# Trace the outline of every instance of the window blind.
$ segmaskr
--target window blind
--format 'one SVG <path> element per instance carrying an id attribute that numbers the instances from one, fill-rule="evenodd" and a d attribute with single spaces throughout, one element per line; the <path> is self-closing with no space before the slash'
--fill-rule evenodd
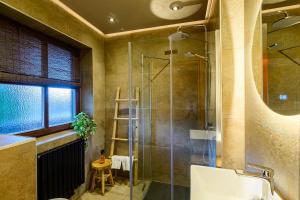
<path id="1" fill-rule="evenodd" d="M 79 54 L 77 49 L 33 30 L 0 15 L 0 81 L 5 82 L 29 83 L 33 84 L 50 85 L 55 85 L 80 86 L 80 77 L 78 60 Z"/>

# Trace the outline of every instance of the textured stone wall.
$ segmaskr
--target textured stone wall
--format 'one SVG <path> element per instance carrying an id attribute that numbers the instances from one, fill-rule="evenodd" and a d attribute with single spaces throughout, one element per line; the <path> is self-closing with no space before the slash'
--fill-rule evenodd
<path id="1" fill-rule="evenodd" d="M 221 77 L 222 87 L 222 131 L 223 135 L 222 142 L 222 166 L 225 168 L 238 168 L 243 169 L 245 165 L 245 87 L 244 82 L 245 82 L 244 59 L 244 45 L 242 41 L 244 40 L 244 9 L 243 11 L 244 1 L 240 0 L 222 0 L 220 8 L 221 17 L 220 15 L 221 47 L 221 63 L 222 73 Z"/>
<path id="2" fill-rule="evenodd" d="M 246 116 L 246 162 L 258 164 L 273 168 L 275 171 L 275 186 L 277 191 L 282 194 L 284 199 L 295 200 L 300 200 L 299 188 L 300 166 L 300 119 L 299 115 L 289 116 L 284 116 L 276 113 L 266 106 L 256 88 L 252 70 L 253 70 L 252 65 L 256 64 L 255 60 L 252 60 L 252 48 L 256 48 L 257 44 L 257 41 L 253 40 L 254 31 L 262 0 L 254 0 L 252 1 L 245 1 L 245 60 L 246 66 L 245 70 L 246 98 Z"/>
<path id="3" fill-rule="evenodd" d="M 3 148 L 1 145 L 0 150 L 0 183 L 0 191 L 1 195 L 0 199 L 7 200 L 16 200 L 20 199 L 25 200 L 32 200 L 37 198 L 36 189 L 37 191 L 36 182 L 36 144 L 35 140 L 31 139 L 18 139 L 14 136 L 11 136 L 12 139 L 9 139 L 10 136 L 1 137 L 3 144 L 3 140 L 7 140 L 15 141 Z M 7 139 L 2 138 L 7 137 Z"/>

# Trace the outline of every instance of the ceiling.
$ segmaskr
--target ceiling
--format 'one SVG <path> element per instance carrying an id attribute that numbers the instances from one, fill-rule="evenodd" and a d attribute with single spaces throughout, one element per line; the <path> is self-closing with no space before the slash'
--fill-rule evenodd
<path id="1" fill-rule="evenodd" d="M 197 5 L 186 6 L 178 11 L 174 11 L 169 8 L 169 5 L 176 0 L 59 0 L 89 22 L 104 33 L 106 34 L 133 30 L 180 23 L 201 20 L 205 20 L 206 9 L 208 0 L 180 0 L 183 2 L 197 2 Z M 113 16 L 118 20 L 114 23 L 109 23 L 108 17 Z"/>

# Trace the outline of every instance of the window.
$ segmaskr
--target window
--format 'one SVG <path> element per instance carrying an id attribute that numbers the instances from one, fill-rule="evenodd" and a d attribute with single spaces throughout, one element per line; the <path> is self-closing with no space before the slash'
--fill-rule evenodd
<path id="1" fill-rule="evenodd" d="M 60 88 L 48 87 L 34 86 L 10 84 L 0 84 L 0 134 L 16 134 L 26 132 L 44 131 L 42 130 L 71 123 L 76 115 L 76 90 L 69 88 Z M 46 95 L 45 90 L 47 90 L 48 95 Z"/>
<path id="2" fill-rule="evenodd" d="M 49 125 L 50 127 L 63 124 L 69 123 L 73 121 L 76 111 L 76 92 L 74 89 L 56 88 L 48 88 L 48 94 L 49 114 Z"/>
<path id="3" fill-rule="evenodd" d="M 32 30 L 6 18 L 0 16 L 0 134 L 19 134 L 31 136 L 39 136 L 70 128 L 70 125 L 79 109 L 80 101 L 79 103 L 80 77 L 78 61 L 79 54 L 77 49 L 40 33 Z"/>
<path id="4" fill-rule="evenodd" d="M 44 127 L 44 110 L 43 91 L 43 87 L 33 86 L 29 86 L 6 84 L 0 84 L 0 134 L 18 133 L 30 131 L 40 129 Z"/>

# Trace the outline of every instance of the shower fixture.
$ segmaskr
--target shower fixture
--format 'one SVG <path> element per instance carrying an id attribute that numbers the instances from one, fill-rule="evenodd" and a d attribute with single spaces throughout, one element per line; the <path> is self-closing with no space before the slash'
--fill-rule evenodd
<path id="1" fill-rule="evenodd" d="M 272 24 L 272 27 L 276 29 L 282 29 L 290 27 L 300 23 L 300 16 L 291 16 L 285 11 L 281 12 L 279 13 L 283 13 L 285 16 L 282 18 L 276 21 Z"/>
<path id="2" fill-rule="evenodd" d="M 189 6 L 201 4 L 202 3 L 198 0 L 193 0 L 189 1 L 184 1 L 186 2 L 180 1 L 174 1 L 174 2 L 170 4 L 169 8 L 174 11 L 180 10 L 181 9 L 186 6 Z"/>
<path id="3" fill-rule="evenodd" d="M 184 55 L 187 57 L 196 57 L 204 60 L 205 62 L 205 70 L 206 76 L 205 81 L 207 86 L 205 89 L 205 130 L 208 130 L 209 126 L 208 117 L 208 109 L 210 106 L 210 100 L 208 97 L 208 91 L 210 90 L 211 86 L 210 79 L 211 81 L 210 72 L 211 72 L 210 65 L 208 61 L 209 54 L 208 53 L 208 32 L 206 24 L 199 24 L 195 25 L 192 25 L 192 27 L 200 27 L 204 28 L 205 46 L 204 45 L 205 51 L 205 56 L 202 56 L 198 54 L 191 52 L 186 52 Z M 191 38 L 189 34 L 182 31 L 183 27 L 181 26 L 179 26 L 176 32 L 171 34 L 168 36 L 170 47 L 170 52 L 172 48 L 172 42 Z M 171 61 L 171 65 L 172 67 L 172 63 Z"/>
<path id="4" fill-rule="evenodd" d="M 280 3 L 288 0 L 263 0 L 263 4 L 271 4 Z"/>
<path id="5" fill-rule="evenodd" d="M 200 55 L 189 51 L 190 52 L 186 52 L 184 55 L 187 57 L 195 57 L 205 60 L 206 61 L 209 59 L 207 57 L 203 56 Z"/>
<path id="6" fill-rule="evenodd" d="M 162 19 L 169 20 L 177 20 L 186 18 L 200 12 L 200 9 L 205 9 L 203 8 L 204 6 L 202 0 L 151 0 L 150 7 L 152 13 L 156 16 Z"/>
<path id="7" fill-rule="evenodd" d="M 278 47 L 278 43 L 274 43 L 270 45 L 269 44 L 268 49 L 270 49 L 270 50 Z"/>
<path id="8" fill-rule="evenodd" d="M 169 35 L 168 39 L 170 40 L 177 41 L 189 38 L 191 36 L 187 33 L 183 32 L 179 29 L 178 28 L 177 32 L 173 33 L 170 35 Z"/>

